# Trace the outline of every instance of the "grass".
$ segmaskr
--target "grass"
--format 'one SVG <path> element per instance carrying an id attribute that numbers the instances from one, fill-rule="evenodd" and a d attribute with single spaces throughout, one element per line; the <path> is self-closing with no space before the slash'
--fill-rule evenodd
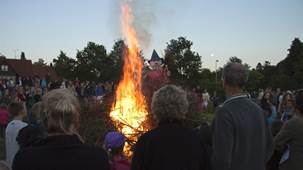
<path id="1" fill-rule="evenodd" d="M 207 109 L 203 111 L 202 115 L 205 120 L 210 124 L 212 123 L 214 116 L 215 109 L 214 108 L 212 103 L 210 102 Z"/>

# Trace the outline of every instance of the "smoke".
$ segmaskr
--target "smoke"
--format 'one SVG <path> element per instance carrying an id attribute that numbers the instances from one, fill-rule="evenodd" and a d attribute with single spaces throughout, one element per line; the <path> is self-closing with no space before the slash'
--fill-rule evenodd
<path id="1" fill-rule="evenodd" d="M 154 9 L 156 1 L 157 0 L 130 0 L 126 1 L 130 6 L 132 10 L 134 19 L 133 21 L 133 25 L 136 29 L 139 41 L 142 48 L 147 48 L 150 46 L 152 39 L 152 32 L 151 30 L 152 26 L 155 22 L 156 18 L 154 13 Z"/>
<path id="2" fill-rule="evenodd" d="M 140 45 L 140 46 L 143 50 L 147 50 L 150 46 L 153 39 L 152 28 L 156 21 L 156 17 L 155 13 L 156 7 L 156 2 L 159 0 L 112 0 L 108 7 L 111 9 L 108 16 L 107 25 L 110 27 L 109 32 L 113 36 L 115 40 L 122 38 L 121 23 L 120 19 L 121 11 L 121 3 L 125 3 L 129 4 L 132 10 L 133 14 L 133 25 L 136 29 Z"/>

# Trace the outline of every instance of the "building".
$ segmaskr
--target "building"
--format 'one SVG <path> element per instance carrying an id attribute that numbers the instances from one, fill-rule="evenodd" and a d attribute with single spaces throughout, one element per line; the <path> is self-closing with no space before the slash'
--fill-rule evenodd
<path id="1" fill-rule="evenodd" d="M 57 74 L 55 72 L 52 67 L 48 66 L 33 65 L 31 60 L 21 59 L 9 59 L 4 56 L 0 56 L 0 79 L 4 79 L 11 80 L 11 78 L 14 82 L 17 78 L 21 77 L 23 78 L 28 77 L 35 78 L 33 77 L 42 78 L 48 78 L 52 80 L 58 80 L 59 78 Z"/>

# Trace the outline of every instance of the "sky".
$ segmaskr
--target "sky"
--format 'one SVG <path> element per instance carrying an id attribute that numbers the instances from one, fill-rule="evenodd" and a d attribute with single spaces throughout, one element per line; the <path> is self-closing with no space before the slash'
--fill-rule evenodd
<path id="1" fill-rule="evenodd" d="M 150 57 L 154 48 L 162 58 L 168 41 L 183 36 L 193 42 L 193 50 L 202 56 L 202 67 L 214 70 L 216 60 L 218 60 L 217 67 L 222 67 L 231 56 L 237 56 L 254 68 L 258 62 L 270 61 L 272 64 L 276 64 L 287 56 L 287 51 L 293 39 L 297 37 L 303 40 L 303 0 L 297 0 L 180 0 L 131 0 L 134 16 L 134 23 L 140 37 L 140 44 L 146 58 Z M 19 58 L 21 51 L 25 52 L 26 58 L 36 61 L 41 57 L 48 63 L 58 56 L 61 49 L 70 57 L 75 58 L 77 50 L 81 50 L 91 41 L 104 45 L 109 53 L 115 41 L 122 38 L 120 26 L 120 4 L 128 0 L 26 0 L 0 0 L 0 53 L 9 58 Z"/>

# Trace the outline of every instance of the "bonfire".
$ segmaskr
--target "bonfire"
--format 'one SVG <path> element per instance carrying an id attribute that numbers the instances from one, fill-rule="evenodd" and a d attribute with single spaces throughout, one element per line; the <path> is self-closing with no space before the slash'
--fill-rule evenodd
<path id="1" fill-rule="evenodd" d="M 136 142 L 139 136 L 150 128 L 147 122 L 147 116 L 148 114 L 147 107 L 144 95 L 142 93 L 142 75 L 143 61 L 140 56 L 140 52 L 139 43 L 136 32 L 132 24 L 133 20 L 132 12 L 130 7 L 127 3 L 121 4 L 121 12 L 122 10 L 121 18 L 122 32 L 127 46 L 125 50 L 124 57 L 123 72 L 119 83 L 116 89 L 114 102 L 113 102 L 110 114 L 109 114 L 116 127 L 120 132 L 124 134 L 127 139 L 127 142 L 124 148 L 124 151 L 127 156 L 131 156 L 132 154 L 131 149 L 132 145 Z"/>

